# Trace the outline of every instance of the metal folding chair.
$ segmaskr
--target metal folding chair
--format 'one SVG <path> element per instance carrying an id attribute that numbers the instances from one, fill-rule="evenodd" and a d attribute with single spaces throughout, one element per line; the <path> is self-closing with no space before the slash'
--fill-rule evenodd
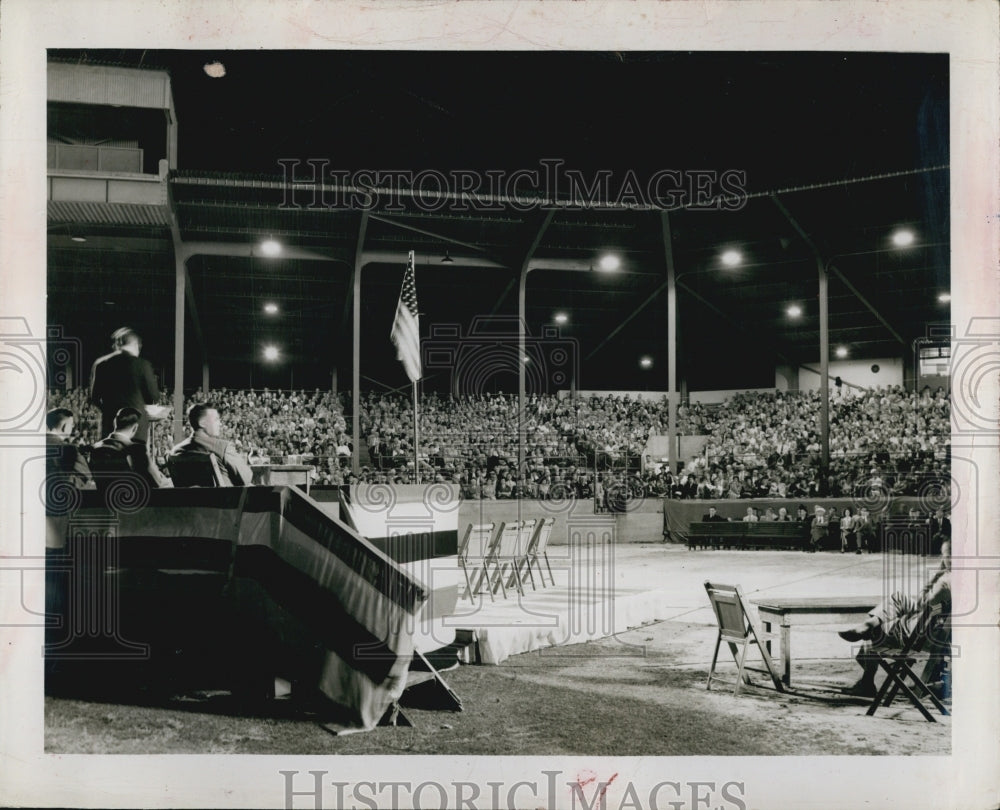
<path id="1" fill-rule="evenodd" d="M 545 576 L 539 565 L 539 557 L 544 559 L 550 579 L 554 587 L 555 582 L 547 556 L 546 549 L 555 520 L 552 516 L 538 521 L 527 547 L 524 556 L 518 563 L 518 573 L 524 568 L 532 585 L 533 591 L 535 588 L 533 569 L 538 568 L 542 587 L 546 587 Z"/>
<path id="2" fill-rule="evenodd" d="M 524 582 L 522 572 L 527 564 L 528 554 L 537 533 L 538 528 L 543 521 L 536 519 L 530 519 L 522 522 L 519 531 L 518 541 L 510 567 L 510 572 L 507 576 L 506 588 L 510 588 L 515 583 L 515 579 L 520 581 L 523 592 Z M 537 589 L 532 578 L 532 585 L 533 591 Z"/>
<path id="3" fill-rule="evenodd" d="M 477 596 L 486 585 L 492 600 L 495 601 L 492 580 L 491 566 L 495 565 L 501 540 L 508 526 L 505 522 L 501 522 L 497 531 L 490 542 L 484 554 L 480 565 L 478 565 L 473 577 L 474 582 L 472 595 Z"/>
<path id="4" fill-rule="evenodd" d="M 458 547 L 458 564 L 462 568 L 467 587 L 466 594 L 471 601 L 475 601 L 474 597 L 478 592 L 478 588 L 474 588 L 470 574 L 470 561 L 475 561 L 472 570 L 473 577 L 478 575 L 490 550 L 494 540 L 494 533 L 495 524 L 491 522 L 486 524 L 469 524 L 464 536 Z"/>
<path id="5" fill-rule="evenodd" d="M 737 664 L 738 672 L 734 694 L 738 694 L 743 683 L 751 684 L 748 671 L 768 674 L 778 693 L 785 691 L 777 670 L 762 640 L 763 634 L 755 615 L 750 612 L 740 586 L 723 585 L 706 581 L 705 587 L 718 622 L 718 632 L 706 689 L 710 689 L 721 643 L 726 641 Z M 766 669 L 746 666 L 746 655 L 751 644 L 758 648 Z M 740 649 L 737 656 L 737 645 Z"/>
<path id="6" fill-rule="evenodd" d="M 518 549 L 522 532 L 522 522 L 517 521 L 510 523 L 503 523 L 490 560 L 483 566 L 487 568 L 490 561 L 494 564 L 494 571 L 488 581 L 493 594 L 499 586 L 505 599 L 507 598 L 507 588 L 505 584 L 505 578 L 509 575 L 509 571 L 513 570 L 515 575 L 513 581 L 520 595 L 524 595 L 523 587 L 514 567 L 515 560 L 518 556 Z"/>

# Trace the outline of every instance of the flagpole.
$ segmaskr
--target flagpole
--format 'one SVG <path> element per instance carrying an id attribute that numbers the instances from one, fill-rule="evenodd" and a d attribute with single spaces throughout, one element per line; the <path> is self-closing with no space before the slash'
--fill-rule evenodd
<path id="1" fill-rule="evenodd" d="M 412 385 L 413 389 L 413 415 L 414 445 L 415 481 L 416 485 L 420 483 L 419 458 L 419 441 L 418 418 L 418 381 L 413 381 Z"/>
<path id="2" fill-rule="evenodd" d="M 413 420 L 414 442 L 414 480 L 415 484 L 420 484 L 419 455 L 419 439 L 418 416 L 418 379 L 413 381 Z M 411 266 L 415 268 L 415 254 L 412 250 L 409 257 Z M 417 338 L 419 346 L 419 332 Z"/>

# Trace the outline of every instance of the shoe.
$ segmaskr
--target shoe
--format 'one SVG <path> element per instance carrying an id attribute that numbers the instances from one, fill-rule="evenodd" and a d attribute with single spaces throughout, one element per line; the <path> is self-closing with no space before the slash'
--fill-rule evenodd
<path id="1" fill-rule="evenodd" d="M 862 551 L 860 549 L 856 551 L 855 554 L 860 555 L 862 554 Z"/>
<path id="2" fill-rule="evenodd" d="M 859 681 L 851 686 L 842 688 L 842 693 L 850 696 L 866 698 L 873 698 L 877 695 L 877 690 L 874 684 L 869 684 Z"/>
<path id="3" fill-rule="evenodd" d="M 868 627 L 865 631 L 859 631 L 852 629 L 837 632 L 839 636 L 846 641 L 851 642 L 856 642 L 866 640 L 871 640 L 873 636 L 873 629 Z"/>

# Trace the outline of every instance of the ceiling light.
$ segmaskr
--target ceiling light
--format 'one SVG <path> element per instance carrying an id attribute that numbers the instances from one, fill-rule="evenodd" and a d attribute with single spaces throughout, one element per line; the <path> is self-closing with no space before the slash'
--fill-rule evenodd
<path id="1" fill-rule="evenodd" d="M 270 361 L 274 361 L 278 359 L 279 355 L 279 351 L 277 347 L 272 345 L 264 346 L 264 352 L 263 352 L 265 360 Z"/>
<path id="2" fill-rule="evenodd" d="M 729 267 L 733 267 L 742 263 L 742 256 L 740 252 L 731 248 L 722 253 L 721 260 L 723 264 Z"/>
<path id="3" fill-rule="evenodd" d="M 619 269 L 621 265 L 621 260 L 617 255 L 611 254 L 606 254 L 599 259 L 599 269 L 605 272 L 613 272 Z"/>
<path id="4" fill-rule="evenodd" d="M 649 356 L 645 356 L 640 359 L 640 367 L 649 369 L 653 364 L 652 358 L 648 357 Z"/>
<path id="5" fill-rule="evenodd" d="M 555 323 L 560 324 L 564 324 L 568 322 L 568 317 L 566 313 L 562 312 L 559 312 L 554 315 L 554 319 Z"/>
<path id="6" fill-rule="evenodd" d="M 898 247 L 904 247 L 912 245 L 915 239 L 913 232 L 907 229 L 900 229 L 893 233 L 892 238 L 893 244 Z"/>
<path id="7" fill-rule="evenodd" d="M 839 358 L 846 358 L 848 355 L 848 350 L 845 346 L 840 346 L 836 348 L 835 354 Z"/>
<path id="8" fill-rule="evenodd" d="M 938 295 L 938 301 L 942 303 L 946 303 L 950 302 L 951 298 L 951 294 L 947 292 L 943 292 Z"/>
<path id="9" fill-rule="evenodd" d="M 215 61 L 210 63 L 206 63 L 203 67 L 204 72 L 211 78 L 221 78 L 226 76 L 226 70 L 224 64 L 218 61 Z"/>
<path id="10" fill-rule="evenodd" d="M 802 308 L 798 305 L 790 305 L 786 310 L 787 315 L 792 318 L 799 318 L 802 314 Z"/>
<path id="11" fill-rule="evenodd" d="M 523 359 L 523 363 L 527 364 L 530 363 L 530 358 L 527 356 L 523 356 L 522 361 Z"/>
<path id="12" fill-rule="evenodd" d="M 260 248 L 262 254 L 269 257 L 273 257 L 279 255 L 282 249 L 280 243 L 273 239 L 269 238 L 261 243 Z"/>
<path id="13" fill-rule="evenodd" d="M 267 314 L 273 315 L 278 313 L 278 305 L 272 302 L 268 302 L 264 304 L 263 310 Z"/>
<path id="14" fill-rule="evenodd" d="M 443 258 L 441 259 L 441 263 L 454 263 L 454 260 L 450 256 L 448 251 L 446 250 Z"/>
<path id="15" fill-rule="evenodd" d="M 84 243 L 88 240 L 84 237 L 80 236 L 72 236 L 70 240 L 76 242 L 80 243 Z"/>

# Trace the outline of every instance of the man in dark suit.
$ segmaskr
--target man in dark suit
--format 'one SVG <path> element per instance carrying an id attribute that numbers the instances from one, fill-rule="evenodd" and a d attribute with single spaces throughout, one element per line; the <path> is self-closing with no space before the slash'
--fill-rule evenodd
<path id="1" fill-rule="evenodd" d="M 943 543 L 950 542 L 951 536 L 951 524 L 948 516 L 943 509 L 938 508 L 929 520 L 931 543 L 931 554 L 936 555 L 941 554 L 941 550 Z"/>
<path id="2" fill-rule="evenodd" d="M 219 472 L 225 479 L 220 483 L 224 486 L 242 486 L 250 485 L 252 481 L 252 471 L 247 461 L 235 449 L 232 443 L 221 438 L 221 422 L 218 410 L 210 405 L 203 403 L 192 405 L 188 412 L 188 420 L 193 433 L 186 439 L 178 444 L 171 450 L 170 457 L 194 455 L 210 455 L 215 457 L 219 465 Z"/>
<path id="3" fill-rule="evenodd" d="M 141 338 L 132 328 L 124 327 L 115 331 L 112 336 L 114 351 L 100 358 L 93 364 L 91 376 L 91 401 L 102 413 L 101 435 L 108 436 L 114 429 L 114 419 L 119 410 L 128 407 L 139 411 L 140 417 L 135 437 L 138 441 L 146 442 L 148 438 L 149 421 L 146 405 L 156 405 L 159 395 L 151 363 L 139 356 L 141 349 Z"/>
<path id="4" fill-rule="evenodd" d="M 726 518 L 718 514 L 715 506 L 710 506 L 708 513 L 704 514 L 702 518 L 702 522 L 728 522 Z M 722 543 L 721 537 L 713 536 L 706 538 L 708 545 L 714 548 Z"/>
<path id="5" fill-rule="evenodd" d="M 119 410 L 115 417 L 114 431 L 92 447 L 91 454 L 91 468 L 97 475 L 98 488 L 103 490 L 116 480 L 116 476 L 134 474 L 145 480 L 151 489 L 170 486 L 170 482 L 162 476 L 149 456 L 145 443 L 135 439 L 141 417 L 140 412 L 133 408 L 129 407 Z"/>
<path id="6" fill-rule="evenodd" d="M 50 507 L 59 500 L 54 489 L 64 483 L 79 489 L 94 489 L 90 467 L 77 446 L 69 441 L 75 425 L 74 414 L 66 408 L 56 408 L 46 413 L 46 466 L 47 500 Z"/>

